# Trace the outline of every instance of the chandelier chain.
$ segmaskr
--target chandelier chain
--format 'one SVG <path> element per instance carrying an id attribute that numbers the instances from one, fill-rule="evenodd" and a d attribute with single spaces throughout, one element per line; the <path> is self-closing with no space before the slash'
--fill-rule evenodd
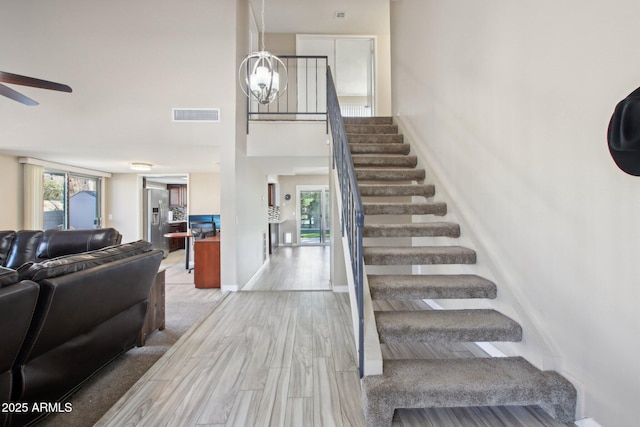
<path id="1" fill-rule="evenodd" d="M 262 30 L 261 39 L 262 49 L 260 50 L 264 51 L 266 50 L 265 47 L 265 0 L 262 0 L 261 22 Z"/>

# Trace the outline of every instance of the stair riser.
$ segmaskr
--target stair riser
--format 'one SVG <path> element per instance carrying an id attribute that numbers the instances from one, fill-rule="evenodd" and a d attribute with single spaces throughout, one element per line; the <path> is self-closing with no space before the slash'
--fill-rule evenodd
<path id="1" fill-rule="evenodd" d="M 350 148 L 351 154 L 383 154 L 381 155 L 388 154 L 405 155 L 409 154 L 410 150 L 410 146 L 407 144 L 350 144 Z"/>
<path id="2" fill-rule="evenodd" d="M 495 342 L 499 341 L 508 342 L 517 342 L 522 340 L 522 329 L 518 323 L 494 310 L 481 309 L 479 310 L 431 310 L 376 312 L 375 316 L 379 336 L 382 343 L 393 344 L 401 344 L 435 342 Z"/>
<path id="3" fill-rule="evenodd" d="M 354 155 L 352 157 L 353 163 L 355 167 L 387 167 L 396 168 L 400 167 L 409 168 L 415 168 L 417 164 L 417 158 L 414 156 L 364 156 Z"/>
<path id="4" fill-rule="evenodd" d="M 438 265 L 461 264 L 476 264 L 476 256 L 474 255 L 459 256 L 439 255 L 365 255 L 364 258 L 365 264 L 372 265 Z"/>
<path id="5" fill-rule="evenodd" d="M 497 295 L 497 287 L 493 282 L 475 275 L 458 274 L 460 275 L 369 275 L 368 280 L 372 298 L 378 300 L 401 300 L 424 299 L 455 299 L 480 298 L 495 299 Z"/>
<path id="6" fill-rule="evenodd" d="M 405 141 L 403 135 L 397 134 L 348 134 L 347 137 L 349 144 L 387 144 L 392 145 L 401 144 Z"/>
<path id="7" fill-rule="evenodd" d="M 370 169 L 360 169 L 356 168 L 355 171 L 357 180 L 380 181 L 423 181 L 426 175 L 424 170 L 414 170 L 410 169 L 404 170 Z"/>
<path id="8" fill-rule="evenodd" d="M 385 227 L 365 226 L 363 230 L 363 237 L 447 237 L 456 238 L 460 236 L 460 228 L 456 223 L 448 226 L 441 226 L 427 227 L 413 226 L 408 224 L 405 226 L 389 226 Z"/>
<path id="9" fill-rule="evenodd" d="M 345 125 L 349 124 L 370 125 L 374 124 L 383 125 L 393 125 L 393 117 L 383 116 L 378 116 L 376 117 L 343 117 L 343 121 Z"/>
<path id="10" fill-rule="evenodd" d="M 365 215 L 429 215 L 444 216 L 447 212 L 447 207 L 445 203 L 421 204 L 399 204 L 401 203 L 387 205 L 377 204 L 368 204 L 364 203 L 364 209 Z"/>
<path id="11" fill-rule="evenodd" d="M 433 197 L 435 194 L 435 187 L 432 185 L 359 185 L 360 194 L 364 197 L 385 197 L 408 196 L 414 196 Z"/>
<path id="12" fill-rule="evenodd" d="M 347 134 L 398 134 L 398 129 L 397 125 L 355 125 L 345 124 L 345 130 Z"/>

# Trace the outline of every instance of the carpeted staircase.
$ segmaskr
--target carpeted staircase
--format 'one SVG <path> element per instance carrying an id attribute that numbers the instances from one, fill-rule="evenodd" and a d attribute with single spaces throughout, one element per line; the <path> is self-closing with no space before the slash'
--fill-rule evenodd
<path id="1" fill-rule="evenodd" d="M 467 274 L 411 274 L 411 266 L 443 264 L 475 264 L 476 251 L 454 244 L 440 244 L 447 240 L 453 241 L 460 236 L 459 224 L 440 221 L 411 222 L 411 215 L 426 215 L 430 218 L 446 216 L 447 205 L 430 200 L 435 193 L 434 185 L 424 184 L 425 170 L 416 168 L 417 160 L 390 117 L 345 118 L 344 122 L 365 211 L 365 236 L 364 259 L 367 269 L 373 266 L 407 266 L 402 273 L 374 274 L 367 276 L 372 299 L 385 301 L 436 299 L 496 298 L 496 284 L 479 276 Z M 576 392 L 572 384 L 555 372 L 539 370 L 520 357 L 488 358 L 408 358 L 383 361 L 383 375 L 368 376 L 362 379 L 363 401 L 367 426 L 390 427 L 395 408 L 486 406 L 511 405 L 538 405 L 560 422 L 572 422 L 575 416 Z M 439 310 L 378 311 L 374 314 L 381 343 L 407 345 L 418 343 L 521 341 L 522 329 L 517 322 L 492 309 Z M 412 246 L 410 237 L 435 237 L 438 244 L 427 246 Z"/>

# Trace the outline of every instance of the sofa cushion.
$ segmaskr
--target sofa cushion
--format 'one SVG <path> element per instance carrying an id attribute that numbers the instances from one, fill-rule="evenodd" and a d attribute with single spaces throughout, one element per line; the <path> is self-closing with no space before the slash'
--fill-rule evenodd
<path id="1" fill-rule="evenodd" d="M 11 268 L 16 269 L 26 262 L 36 261 L 36 255 L 38 247 L 43 235 L 43 231 L 39 230 L 21 230 L 16 232 L 15 237 L 12 244 L 4 266 Z"/>
<path id="2" fill-rule="evenodd" d="M 102 248 L 114 245 L 118 242 L 119 232 L 113 228 L 104 228 L 102 229 L 92 229 L 62 230 L 52 229 L 44 231 L 43 236 L 39 244 L 35 261 L 41 261 L 71 254 L 77 254 Z"/>
<path id="3" fill-rule="evenodd" d="M 37 282 L 42 280 L 76 272 L 115 261 L 121 259 L 150 251 L 152 247 L 151 243 L 140 239 L 139 241 L 118 245 L 79 254 L 63 256 L 38 263 L 29 262 L 23 265 L 18 269 L 19 276 L 22 280 L 29 279 Z"/>
<path id="4" fill-rule="evenodd" d="M 0 288 L 14 284 L 19 281 L 19 273 L 15 270 L 3 267 L 0 267 Z"/>
<path id="5" fill-rule="evenodd" d="M 7 258 L 9 254 L 11 247 L 16 235 L 16 231 L 9 230 L 7 231 L 0 231 L 0 266 L 5 266 Z"/>

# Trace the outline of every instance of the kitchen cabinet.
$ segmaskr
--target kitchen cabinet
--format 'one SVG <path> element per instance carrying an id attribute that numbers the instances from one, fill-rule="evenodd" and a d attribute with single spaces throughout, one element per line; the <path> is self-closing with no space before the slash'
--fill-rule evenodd
<path id="1" fill-rule="evenodd" d="M 169 238 L 169 250 L 170 252 L 181 249 L 185 249 L 185 238 Z M 177 222 L 169 223 L 169 233 L 186 232 L 187 230 L 187 224 L 186 220 L 181 222 Z"/>
<path id="2" fill-rule="evenodd" d="M 170 184 L 166 186 L 169 191 L 169 203 L 170 207 L 187 207 L 187 185 L 179 184 Z"/>

